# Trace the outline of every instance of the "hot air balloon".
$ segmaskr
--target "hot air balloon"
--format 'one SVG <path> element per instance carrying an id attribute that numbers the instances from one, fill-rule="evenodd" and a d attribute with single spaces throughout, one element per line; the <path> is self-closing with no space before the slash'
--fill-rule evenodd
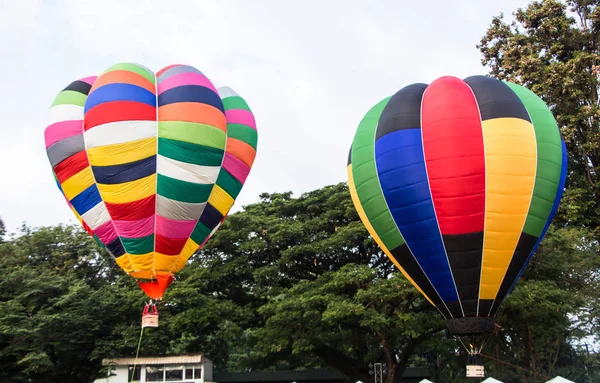
<path id="1" fill-rule="evenodd" d="M 485 76 L 474 76 L 463 79 L 449 76 L 438 78 L 429 85 L 419 83 L 406 86 L 370 109 L 358 126 L 350 150 L 347 169 L 349 187 L 356 210 L 370 234 L 389 258 L 422 295 L 446 318 L 449 332 L 454 335 L 485 334 L 493 331 L 495 314 L 521 274 L 543 237 L 556 212 L 564 189 L 567 167 L 566 148 L 552 113 L 541 99 L 525 87 Z"/>
<path id="2" fill-rule="evenodd" d="M 185 266 L 188 260 L 216 231 L 227 215 L 247 178 L 256 156 L 257 132 L 254 116 L 245 100 L 228 87 L 216 89 L 210 80 L 196 68 L 186 65 L 171 65 L 155 73 L 139 64 L 121 63 L 109 68 L 98 77 L 88 77 L 72 82 L 57 95 L 50 109 L 50 122 L 44 133 L 47 153 L 55 179 L 69 206 L 83 226 L 127 274 L 134 278 L 150 299 L 160 300 L 177 273 Z"/>

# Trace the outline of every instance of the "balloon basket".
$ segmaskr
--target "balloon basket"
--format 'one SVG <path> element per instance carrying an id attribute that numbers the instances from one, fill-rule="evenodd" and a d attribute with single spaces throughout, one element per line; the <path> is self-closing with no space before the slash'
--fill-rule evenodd
<path id="1" fill-rule="evenodd" d="M 142 325 L 141 323 L 142 328 L 151 327 L 158 327 L 159 314 L 156 306 L 153 302 L 145 305 L 142 315 Z"/>
<path id="2" fill-rule="evenodd" d="M 484 366 L 480 365 L 467 365 L 466 368 L 466 377 L 485 377 Z"/>

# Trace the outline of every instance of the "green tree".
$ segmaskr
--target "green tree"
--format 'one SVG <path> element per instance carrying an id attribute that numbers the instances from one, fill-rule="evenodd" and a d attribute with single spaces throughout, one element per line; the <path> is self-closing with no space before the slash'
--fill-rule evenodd
<path id="1" fill-rule="evenodd" d="M 556 222 L 583 225 L 593 230 L 600 226 L 600 107 L 599 103 L 600 27 L 600 10 L 598 1 L 586 0 L 570 0 L 563 3 L 557 0 L 533 1 L 527 8 L 516 10 L 514 22 L 507 23 L 502 15 L 495 17 L 478 47 L 483 55 L 482 63 L 489 67 L 492 76 L 522 84 L 538 94 L 551 108 L 560 127 L 569 151 L 569 171 L 567 187 Z"/>

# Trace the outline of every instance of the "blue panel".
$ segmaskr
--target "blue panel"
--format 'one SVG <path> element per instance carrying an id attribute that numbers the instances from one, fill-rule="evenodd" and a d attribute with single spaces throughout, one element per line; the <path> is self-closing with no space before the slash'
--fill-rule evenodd
<path id="1" fill-rule="evenodd" d="M 214 207 L 208 202 L 199 220 L 199 222 L 203 223 L 206 227 L 212 230 L 216 227 L 219 222 L 223 219 L 223 215 Z"/>
<path id="2" fill-rule="evenodd" d="M 375 144 L 375 152 L 377 169 L 383 193 L 391 213 L 406 243 L 444 302 L 458 302 L 458 298 L 435 214 L 427 177 L 421 138 L 421 130 L 417 128 L 400 130 L 389 133 L 379 138 Z"/>
<path id="3" fill-rule="evenodd" d="M 224 113 L 224 107 L 220 96 L 210 89 L 203 86 L 193 85 L 185 85 L 169 89 L 158 96 L 158 105 L 161 106 L 173 103 L 184 102 L 195 102 L 210 105 L 220 110 Z"/>
<path id="4" fill-rule="evenodd" d="M 99 184 L 116 184 L 128 182 L 140 179 L 151 175 L 156 172 L 156 154 L 147 158 L 128 163 L 110 166 L 92 166 L 92 170 L 96 181 Z"/>
<path id="5" fill-rule="evenodd" d="M 79 215 L 83 215 L 92 208 L 102 201 L 96 184 L 93 185 L 84 190 L 70 201 L 73 206 Z"/>
<path id="6" fill-rule="evenodd" d="M 503 300 L 504 301 L 508 296 L 527 267 L 532 257 L 545 235 L 558 209 L 565 188 L 568 165 L 568 157 L 565 142 L 561 140 L 562 148 L 562 155 L 561 174 L 556 196 L 550 213 L 544 227 L 539 236 L 528 257 L 514 281 L 511 287 L 508 291 Z"/>
<path id="7" fill-rule="evenodd" d="M 156 96 L 151 92 L 143 88 L 136 85 L 121 83 L 112 83 L 100 87 L 91 92 L 85 102 L 84 113 L 87 113 L 88 110 L 100 104 L 113 101 L 133 101 L 147 104 L 151 106 L 156 106 Z"/>

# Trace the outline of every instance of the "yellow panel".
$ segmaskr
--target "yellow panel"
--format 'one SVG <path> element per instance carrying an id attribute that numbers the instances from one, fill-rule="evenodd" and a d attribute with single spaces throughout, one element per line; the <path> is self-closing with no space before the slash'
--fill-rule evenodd
<path id="1" fill-rule="evenodd" d="M 133 271 L 133 267 L 129 259 L 128 254 L 125 254 L 115 258 L 116 262 L 120 268 L 124 270 L 125 272 L 129 274 Z"/>
<path id="2" fill-rule="evenodd" d="M 145 279 L 149 280 L 152 279 L 156 279 L 154 272 L 150 269 L 151 270 L 134 271 L 136 272 L 127 273 L 131 276 L 136 279 Z"/>
<path id="3" fill-rule="evenodd" d="M 93 185 L 94 179 L 92 171 L 90 166 L 88 166 L 82 170 L 69 178 L 62 183 L 61 187 L 67 199 L 70 201 L 83 191 Z"/>
<path id="4" fill-rule="evenodd" d="M 233 204 L 234 200 L 226 191 L 216 184 L 215 184 L 208 200 L 208 203 L 214 207 L 224 216 L 229 210 Z"/>
<path id="5" fill-rule="evenodd" d="M 157 141 L 156 137 L 153 137 L 129 142 L 90 148 L 87 151 L 90 163 L 93 166 L 104 166 L 119 165 L 144 159 L 157 154 Z"/>
<path id="6" fill-rule="evenodd" d="M 155 271 L 158 272 L 160 271 L 175 274 L 181 270 L 185 265 L 187 261 L 195 252 L 198 249 L 199 245 L 194 241 L 190 238 L 187 241 L 180 255 L 165 255 L 160 253 L 156 253 L 155 258 Z"/>
<path id="7" fill-rule="evenodd" d="M 154 252 L 150 252 L 145 254 L 127 254 L 134 270 L 135 271 L 153 271 L 153 266 Z"/>
<path id="8" fill-rule="evenodd" d="M 118 184 L 98 184 L 99 191 L 104 202 L 111 203 L 117 203 L 119 204 L 131 202 L 145 198 L 156 193 L 156 174 L 151 175 L 134 181 Z"/>
<path id="9" fill-rule="evenodd" d="M 375 231 L 367 217 L 361 204 L 357 194 L 353 179 L 352 166 L 351 164 L 347 166 L 348 185 L 351 197 L 358 214 L 363 223 L 370 234 L 381 249 L 402 273 L 423 296 L 434 306 L 436 305 L 431 300 L 415 282 L 401 266 L 395 258 L 383 243 L 378 235 Z"/>
<path id="10" fill-rule="evenodd" d="M 525 120 L 514 118 L 497 118 L 483 121 L 483 130 L 486 155 L 486 207 L 484 241 L 480 291 L 480 299 L 495 299 L 514 253 L 525 222 L 532 198 L 537 162 L 536 141 L 533 125 Z"/>

